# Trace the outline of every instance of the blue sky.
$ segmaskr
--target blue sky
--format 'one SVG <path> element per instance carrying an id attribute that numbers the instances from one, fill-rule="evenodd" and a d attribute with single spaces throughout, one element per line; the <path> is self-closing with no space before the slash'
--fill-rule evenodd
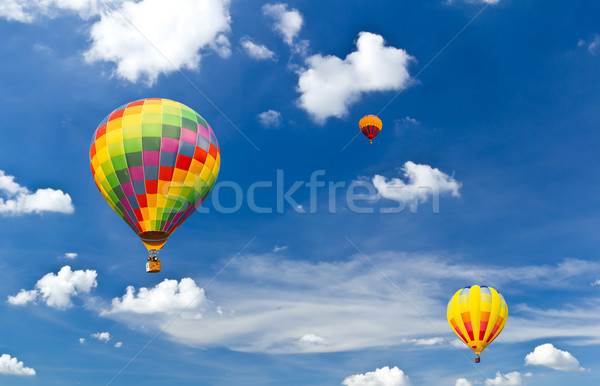
<path id="1" fill-rule="evenodd" d="M 27 1 L 1 0 L 0 7 L 0 257 L 1 281 L 0 384 L 87 385 L 453 385 L 598 385 L 599 375 L 600 264 L 598 260 L 599 166 L 600 5 L 590 1 L 564 3 L 510 0 L 273 2 L 210 0 Z M 88 151 L 93 131 L 106 115 L 124 103 L 148 97 L 170 98 L 192 107 L 210 123 L 220 143 L 222 163 L 217 186 L 198 212 L 174 233 L 161 253 L 163 271 L 153 276 L 144 272 L 146 249 L 97 191 L 90 172 Z M 492 286 L 505 296 L 510 311 L 506 328 L 474 368 L 472 352 L 458 343 L 446 320 L 446 303 L 458 288 L 476 284 Z M 357 122 L 364 114 L 379 114 L 384 128 L 372 145 L 358 132 Z M 254 204 L 273 213 L 259 213 L 248 203 L 250 187 L 258 181 Z M 301 181 L 288 202 L 278 196 L 278 183 L 286 192 Z M 324 184 L 311 194 L 311 174 Z"/>

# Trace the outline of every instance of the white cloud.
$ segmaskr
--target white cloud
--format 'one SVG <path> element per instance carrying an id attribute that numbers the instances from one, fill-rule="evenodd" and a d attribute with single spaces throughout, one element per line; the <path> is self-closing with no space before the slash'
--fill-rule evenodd
<path id="1" fill-rule="evenodd" d="M 372 180 L 373 184 L 377 190 L 379 197 L 410 204 L 413 209 L 420 203 L 426 202 L 430 196 L 437 200 L 441 194 L 449 193 L 456 198 L 460 196 L 459 190 L 462 184 L 450 176 L 442 172 L 438 169 L 430 166 L 407 161 L 401 169 L 407 181 L 397 178 L 393 178 L 389 181 L 383 176 L 379 175 L 375 175 Z"/>
<path id="2" fill-rule="evenodd" d="M 273 253 L 275 253 L 286 250 L 287 248 L 288 250 L 288 246 L 279 246 L 275 245 L 275 247 L 273 249 Z"/>
<path id="3" fill-rule="evenodd" d="M 71 299 L 72 297 L 88 293 L 98 285 L 96 280 L 97 274 L 95 270 L 80 270 L 72 271 L 70 266 L 64 266 L 56 275 L 53 273 L 48 273 L 37 282 L 33 290 L 27 291 L 23 289 L 15 296 L 8 296 L 8 303 L 15 305 L 24 305 L 31 302 L 35 302 L 41 298 L 48 306 L 59 309 L 67 309 L 73 305 Z"/>
<path id="4" fill-rule="evenodd" d="M 118 341 L 120 342 L 116 342 L 114 346 L 114 347 L 118 348 L 122 347 L 122 342 Z"/>
<path id="5" fill-rule="evenodd" d="M 307 334 L 302 336 L 299 340 L 299 342 L 304 344 L 319 345 L 323 345 L 327 344 L 327 343 L 326 339 L 314 334 Z"/>
<path id="6" fill-rule="evenodd" d="M 106 343 L 109 341 L 110 341 L 111 337 L 109 332 L 100 332 L 96 333 L 90 334 L 92 335 L 90 336 L 103 342 Z"/>
<path id="7" fill-rule="evenodd" d="M 425 339 L 421 338 L 417 339 L 402 339 L 403 344 L 404 343 L 414 343 L 415 345 L 424 346 L 429 346 L 444 343 L 445 339 L 441 337 L 436 337 L 432 338 L 429 338 Z"/>
<path id="8" fill-rule="evenodd" d="M 84 344 L 86 340 L 84 339 L 86 338 L 79 338 L 79 342 L 80 344 Z"/>
<path id="9" fill-rule="evenodd" d="M 230 55 L 229 41 L 225 35 L 230 30 L 229 0 L 172 0 L 167 2 L 160 0 L 143 0 L 138 2 L 124 1 L 117 10 L 103 13 L 99 22 L 95 23 L 91 29 L 92 46 L 85 54 L 86 60 L 90 62 L 106 61 L 116 63 L 116 74 L 121 78 L 134 82 L 141 78 L 152 85 L 160 74 L 166 74 L 176 71 L 173 66 L 179 69 L 197 69 L 201 59 L 200 49 L 211 48 L 224 58 Z"/>
<path id="10" fill-rule="evenodd" d="M 288 9 L 287 4 L 279 3 L 274 4 L 265 4 L 262 9 L 264 15 L 272 17 L 274 20 L 274 30 L 280 33 L 287 44 L 291 46 L 295 37 L 297 36 L 303 24 L 303 18 L 299 11 L 295 9 Z"/>
<path id="11" fill-rule="evenodd" d="M 249 37 L 245 37 L 240 40 L 241 44 L 247 54 L 252 58 L 259 60 L 265 60 L 269 59 L 275 61 L 277 60 L 275 53 L 269 49 L 265 45 L 261 45 L 254 43 Z"/>
<path id="12" fill-rule="evenodd" d="M 37 290 L 33 290 L 27 291 L 22 288 L 17 295 L 13 296 L 8 296 L 8 303 L 15 305 L 24 305 L 31 302 L 35 302 L 39 296 L 39 292 Z"/>
<path id="13" fill-rule="evenodd" d="M 39 189 L 34 193 L 30 192 L 27 188 L 20 185 L 14 181 L 14 176 L 6 175 L 4 171 L 0 170 L 0 191 L 6 198 L 0 198 L 0 215 L 18 215 L 34 213 L 40 214 L 46 212 L 55 212 L 59 213 L 70 214 L 74 212 L 74 207 L 72 203 L 70 195 L 59 190 L 55 190 L 50 188 L 43 189 Z"/>
<path id="14" fill-rule="evenodd" d="M 149 289 L 144 287 L 140 288 L 136 295 L 134 286 L 127 287 L 126 292 L 122 298 L 113 298 L 111 309 L 103 311 L 101 315 L 118 314 L 151 314 L 155 313 L 160 314 L 177 314 L 185 311 L 190 312 L 195 312 L 194 317 L 199 317 L 200 308 L 206 301 L 203 289 L 198 287 L 193 279 L 189 278 L 184 278 L 179 281 L 166 279 L 154 287 Z"/>
<path id="15" fill-rule="evenodd" d="M 52 16 L 62 11 L 69 11 L 74 12 L 83 18 L 88 18 L 99 13 L 100 9 L 98 0 L 45 0 L 41 1 L 37 0 L 20 1 L 16 0 L 3 0 L 0 4 L 0 16 L 10 20 L 28 23 L 34 21 L 37 16 Z"/>
<path id="16" fill-rule="evenodd" d="M 172 0 L 167 2 L 160 0 L 112 0 L 110 8 L 98 0 L 51 0 L 18 2 L 14 0 L 7 0 L 0 3 L 0 17 L 23 22 L 31 22 L 40 16 L 53 16 L 68 12 L 74 12 L 84 19 L 95 18 L 90 30 L 91 47 L 83 55 L 88 62 L 110 62 L 116 64 L 115 75 L 134 83 L 141 79 L 151 86 L 160 74 L 167 74 L 184 68 L 193 70 L 198 69 L 201 58 L 201 50 L 211 49 L 225 59 L 231 54 L 230 43 L 226 35 L 230 30 L 231 19 L 229 13 L 230 0 Z"/>
<path id="17" fill-rule="evenodd" d="M 78 257 L 78 254 L 73 252 L 68 252 L 61 256 L 62 257 L 68 259 L 74 259 Z"/>
<path id="18" fill-rule="evenodd" d="M 307 111 L 317 123 L 323 124 L 328 117 L 344 117 L 348 112 L 348 107 L 359 100 L 363 93 L 379 91 L 399 90 L 407 84 L 411 78 L 407 68 L 410 61 L 415 60 L 405 50 L 392 47 L 386 47 L 382 36 L 367 32 L 361 32 L 356 43 L 357 51 L 350 53 L 344 60 L 334 56 L 313 55 L 305 60 L 309 68 L 299 70 L 298 90 L 301 94 L 299 101 L 300 107 Z"/>
<path id="19" fill-rule="evenodd" d="M 499 3 L 500 0 L 464 0 L 465 2 L 475 4 L 489 4 L 491 5 Z M 447 0 L 447 3 L 450 4 L 454 3 L 454 0 Z"/>
<path id="20" fill-rule="evenodd" d="M 261 125 L 265 127 L 279 127 L 281 124 L 281 114 L 277 111 L 269 109 L 270 110 L 260 113 L 257 117 Z"/>
<path id="21" fill-rule="evenodd" d="M 536 347 L 533 352 L 529 353 L 525 358 L 525 363 L 528 365 L 539 365 L 548 367 L 557 370 L 569 372 L 584 371 L 585 369 L 581 367 L 578 360 L 570 353 L 556 348 L 551 344 L 547 343 Z"/>
<path id="22" fill-rule="evenodd" d="M 590 284 L 593 286 L 595 286 L 600 285 L 600 279 L 598 279 L 596 280 Z"/>
<path id="23" fill-rule="evenodd" d="M 487 386 L 518 386 L 523 385 L 521 375 L 518 371 L 514 371 L 503 375 L 499 372 L 496 373 L 496 377 L 493 379 L 486 379 L 485 384 Z"/>
<path id="24" fill-rule="evenodd" d="M 580 47 L 587 47 L 588 51 L 592 54 L 595 54 L 597 49 L 600 45 L 600 35 L 596 34 L 595 34 L 593 38 L 589 41 L 582 40 L 584 39 L 579 40 L 578 45 Z"/>
<path id="25" fill-rule="evenodd" d="M 342 261 L 317 262 L 288 259 L 270 252 L 264 255 L 239 256 L 227 269 L 227 273 L 212 284 L 210 292 L 171 324 L 165 327 L 174 314 L 184 309 L 186 302 L 165 300 L 164 307 L 145 305 L 138 313 L 127 310 L 138 296 L 133 288 L 126 295 L 114 302 L 112 312 L 106 310 L 102 315 L 150 333 L 164 328 L 164 336 L 175 342 L 194 347 L 226 347 L 234 351 L 272 353 L 305 353 L 340 352 L 413 343 L 415 348 L 426 347 L 445 331 L 452 340 L 446 317 L 438 311 L 445 308 L 452 293 L 465 284 L 485 283 L 500 291 L 507 299 L 510 311 L 509 328 L 505 329 L 493 345 L 529 341 L 551 337 L 570 337 L 580 342 L 600 338 L 597 321 L 600 317 L 600 299 L 577 299 L 576 308 L 549 310 L 523 309 L 511 302 L 510 291 L 555 290 L 584 285 L 600 274 L 600 262 L 569 259 L 555 265 L 532 265 L 512 266 L 487 264 L 482 266 L 447 256 L 385 252 L 373 253 L 369 257 L 435 325 L 427 323 L 421 314 L 405 303 L 392 286 L 357 253 Z M 299 337 L 312 333 L 327 339 L 326 345 L 300 344 Z M 437 343 L 440 349 L 453 349 L 446 342 Z M 167 292 L 167 299 L 173 299 L 176 289 Z M 151 318 L 139 316 L 156 309 Z M 402 323 L 404 329 L 399 332 L 397 323 Z M 564 325 L 574 326 L 565 331 Z M 461 342 L 461 349 L 469 349 Z M 171 281 L 174 288 L 178 282 Z M 275 325 L 286 328 L 271 328 Z"/>
<path id="26" fill-rule="evenodd" d="M 32 376 L 37 374 L 33 368 L 25 367 L 24 366 L 22 361 L 18 361 L 17 358 L 14 358 L 7 354 L 2 354 L 0 357 L 0 374 L 21 375 L 27 375 Z"/>
<path id="27" fill-rule="evenodd" d="M 410 386 L 411 384 L 408 376 L 401 370 L 397 367 L 390 368 L 387 366 L 377 369 L 373 372 L 368 372 L 364 374 L 358 374 L 347 377 L 342 383 L 342 385 L 351 386 Z"/>
<path id="28" fill-rule="evenodd" d="M 20 3 L 16 0 L 5 0 L 0 3 L 0 17 L 6 18 L 8 20 L 12 20 L 22 22 L 30 22 L 33 20 L 33 16 L 26 11 L 23 4 Z"/>
<path id="29" fill-rule="evenodd" d="M 472 386 L 473 384 L 471 382 L 464 378 L 458 378 L 456 381 L 455 386 Z"/>

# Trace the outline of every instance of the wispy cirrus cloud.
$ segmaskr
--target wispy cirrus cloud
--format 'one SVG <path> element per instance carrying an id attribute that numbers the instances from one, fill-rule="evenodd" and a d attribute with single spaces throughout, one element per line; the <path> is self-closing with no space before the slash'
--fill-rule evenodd
<path id="1" fill-rule="evenodd" d="M 600 35 L 598 34 L 594 34 L 594 35 L 591 39 L 587 40 L 581 39 L 578 42 L 578 46 L 587 48 L 588 52 L 593 55 L 596 54 L 597 50 L 600 46 Z"/>
<path id="2" fill-rule="evenodd" d="M 136 290 L 131 287 L 123 297 L 117 298 L 101 315 L 137 328 L 142 322 L 138 315 L 153 313 L 152 318 L 142 320 L 145 328 L 161 328 L 177 314 L 183 313 L 163 331 L 171 340 L 190 346 L 219 346 L 238 351 L 280 353 L 336 352 L 411 343 L 416 347 L 436 346 L 451 348 L 446 339 L 452 341 L 445 316 L 438 311 L 444 309 L 452 293 L 466 283 L 485 283 L 499 290 L 510 300 L 512 288 L 564 289 L 565 283 L 590 283 L 584 279 L 600 274 L 600 263 L 569 258 L 558 264 L 521 266 L 491 265 L 483 266 L 460 262 L 446 256 L 381 252 L 370 257 L 384 274 L 418 307 L 418 311 L 405 301 L 403 296 L 358 254 L 344 261 L 320 262 L 289 260 L 278 254 L 241 256 L 230 265 L 226 276 L 213 283 L 208 294 L 195 283 L 199 280 L 185 279 L 188 290 L 181 290 L 182 283 L 167 280 L 153 288 Z M 542 311 L 523 309 L 509 302 L 511 313 L 511 328 L 505 330 L 497 342 L 521 342 L 550 337 L 565 336 L 564 324 L 580 326 L 570 330 L 568 336 L 575 338 L 600 339 L 600 332 L 592 328 L 600 314 L 600 302 L 582 300 L 577 310 L 563 306 L 561 317 L 547 317 Z M 405 327 L 401 332 L 396 328 L 400 321 Z M 590 317 L 581 318 L 584 308 Z M 272 329 L 271 325 L 286 326 L 280 329 Z M 433 325 L 423 319 L 424 313 Z M 366 324 L 377 328 L 365 329 Z"/>

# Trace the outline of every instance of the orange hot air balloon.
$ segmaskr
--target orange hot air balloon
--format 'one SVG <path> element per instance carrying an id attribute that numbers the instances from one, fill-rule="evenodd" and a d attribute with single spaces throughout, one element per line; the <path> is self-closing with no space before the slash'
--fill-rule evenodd
<path id="1" fill-rule="evenodd" d="M 377 116 L 371 115 L 367 115 L 362 118 L 359 122 L 359 127 L 361 131 L 369 140 L 371 145 L 374 137 L 378 135 L 382 128 L 382 122 Z"/>

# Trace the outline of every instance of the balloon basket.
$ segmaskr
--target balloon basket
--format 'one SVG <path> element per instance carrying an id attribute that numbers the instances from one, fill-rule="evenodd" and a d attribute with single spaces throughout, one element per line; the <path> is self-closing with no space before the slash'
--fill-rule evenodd
<path id="1" fill-rule="evenodd" d="M 161 271 L 161 263 L 159 259 L 158 252 L 159 251 L 153 250 L 149 251 L 149 255 L 148 259 L 146 263 L 146 272 L 149 273 L 156 273 Z"/>
<path id="2" fill-rule="evenodd" d="M 480 358 L 478 354 L 477 357 L 475 359 L 475 363 L 480 363 Z"/>

